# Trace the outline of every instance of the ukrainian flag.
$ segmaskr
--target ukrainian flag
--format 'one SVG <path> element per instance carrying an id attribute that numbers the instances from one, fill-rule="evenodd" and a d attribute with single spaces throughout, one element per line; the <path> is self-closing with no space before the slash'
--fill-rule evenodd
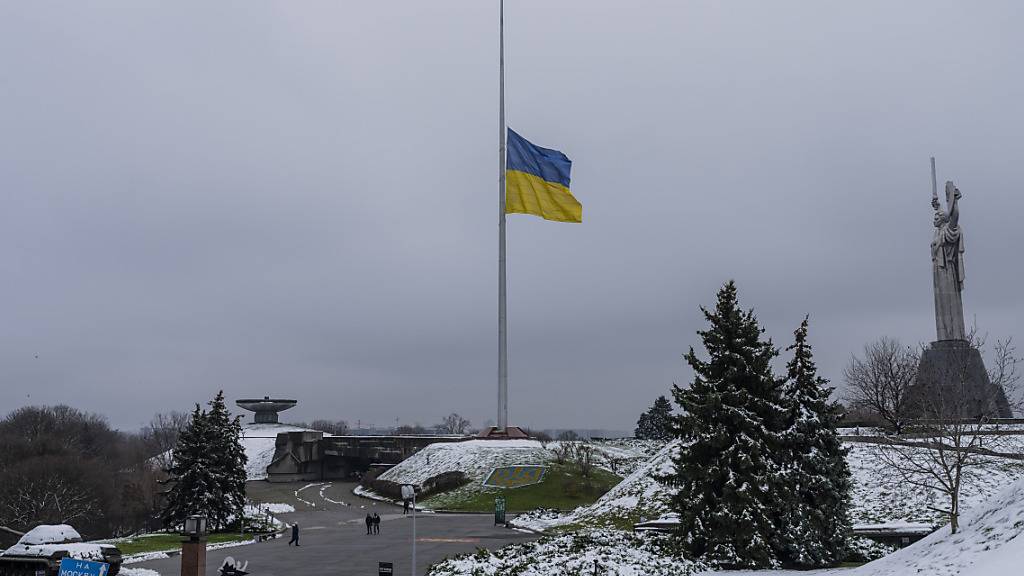
<path id="1" fill-rule="evenodd" d="M 582 222 L 582 206 L 569 191 L 571 161 L 561 152 L 536 146 L 508 128 L 506 175 L 506 213 L 519 213 L 537 215 L 547 220 L 578 223 Z"/>

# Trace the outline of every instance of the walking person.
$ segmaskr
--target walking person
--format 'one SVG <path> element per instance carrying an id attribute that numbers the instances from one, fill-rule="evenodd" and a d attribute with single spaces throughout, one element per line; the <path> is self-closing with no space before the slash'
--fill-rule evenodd
<path id="1" fill-rule="evenodd" d="M 368 512 L 365 519 L 366 529 L 366 534 L 368 535 L 372 534 L 373 519 L 369 512 Z"/>
<path id="2" fill-rule="evenodd" d="M 403 515 L 407 515 L 409 513 L 410 501 L 409 499 L 404 499 L 403 502 Z"/>
<path id="3" fill-rule="evenodd" d="M 380 523 L 381 519 L 379 515 L 375 512 L 373 516 L 373 522 L 374 534 L 380 534 Z"/>
<path id="4" fill-rule="evenodd" d="M 299 541 L 299 526 L 297 522 L 292 524 L 292 532 L 291 539 L 288 543 L 289 546 L 294 543 L 296 546 L 300 546 Z"/>

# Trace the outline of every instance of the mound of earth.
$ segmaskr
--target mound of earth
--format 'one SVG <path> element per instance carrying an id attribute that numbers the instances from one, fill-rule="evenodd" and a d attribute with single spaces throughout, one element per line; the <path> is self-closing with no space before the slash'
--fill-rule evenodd
<path id="1" fill-rule="evenodd" d="M 670 493 L 656 478 L 672 471 L 671 457 L 678 448 L 679 442 L 673 442 L 666 445 L 662 444 L 660 450 L 590 506 L 579 508 L 566 515 L 553 515 L 542 512 L 520 515 L 513 520 L 516 526 L 536 530 L 545 530 L 559 526 L 574 525 L 631 528 L 632 524 L 647 519 L 657 518 L 667 511 L 666 499 Z"/>
<path id="2" fill-rule="evenodd" d="M 922 523 L 940 526 L 948 520 L 937 509 L 945 507 L 945 496 L 937 491 L 911 486 L 902 481 L 895 472 L 880 465 L 871 454 L 874 447 L 868 444 L 851 442 L 845 445 L 850 450 L 847 458 L 853 478 L 851 519 L 854 524 L 905 523 Z M 578 509 L 566 515 L 537 514 L 520 516 L 515 519 L 516 525 L 536 530 L 545 530 L 567 525 L 610 526 L 625 528 L 642 519 L 655 519 L 667 513 L 668 488 L 655 479 L 672 471 L 671 452 L 677 444 L 671 443 L 640 466 L 635 471 L 591 506 Z M 1024 462 L 991 457 L 982 465 L 966 471 L 961 495 L 961 508 L 966 511 L 983 504 L 1024 474 Z"/>
<path id="3" fill-rule="evenodd" d="M 911 546 L 849 572 L 850 576 L 894 576 L 906 574 L 927 574 L 931 576 L 1002 576 L 1020 572 L 1020 560 L 1024 554 L 1024 481 L 1018 481 L 988 501 L 963 514 L 958 532 L 953 535 L 947 525 Z"/>
<path id="4" fill-rule="evenodd" d="M 470 440 L 462 442 L 431 444 L 384 473 L 378 479 L 401 484 L 423 484 L 426 480 L 447 472 L 462 472 L 472 483 L 481 484 L 493 468 L 506 466 L 545 465 L 551 460 L 552 454 L 540 442 L 532 440 Z"/>

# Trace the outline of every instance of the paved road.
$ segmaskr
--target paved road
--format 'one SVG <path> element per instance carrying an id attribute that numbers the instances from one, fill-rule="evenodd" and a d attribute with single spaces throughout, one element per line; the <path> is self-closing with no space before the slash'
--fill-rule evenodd
<path id="1" fill-rule="evenodd" d="M 288 537 L 256 544 L 208 551 L 206 575 L 215 576 L 227 556 L 248 563 L 247 571 L 253 576 L 377 576 L 377 561 L 393 562 L 396 576 L 410 575 L 412 517 L 403 517 L 400 508 L 355 497 L 350 491 L 352 486 L 335 483 L 326 498 L 346 502 L 347 506 L 323 501 L 316 486 L 299 492 L 299 498 L 317 504 L 316 509 L 278 515 L 283 521 L 300 523 L 300 547 L 287 546 Z M 422 575 L 432 563 L 459 553 L 471 552 L 480 547 L 494 549 L 510 543 L 530 540 L 536 536 L 494 526 L 491 515 L 427 515 L 417 516 L 417 574 Z M 155 569 L 163 576 L 180 576 L 180 557 L 130 564 L 125 567 Z M 380 514 L 382 519 L 379 535 L 366 535 L 364 520 L 367 510 Z M 343 498 L 337 497 L 342 491 L 347 495 Z M 306 486 L 300 483 L 293 490 Z"/>

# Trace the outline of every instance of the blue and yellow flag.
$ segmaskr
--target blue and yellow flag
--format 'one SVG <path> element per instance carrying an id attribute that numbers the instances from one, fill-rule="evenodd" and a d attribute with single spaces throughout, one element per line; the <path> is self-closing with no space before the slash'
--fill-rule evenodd
<path id="1" fill-rule="evenodd" d="M 536 146 L 508 128 L 506 176 L 506 213 L 519 213 L 537 215 L 547 220 L 578 223 L 582 222 L 582 206 L 569 191 L 571 161 L 561 152 Z"/>

